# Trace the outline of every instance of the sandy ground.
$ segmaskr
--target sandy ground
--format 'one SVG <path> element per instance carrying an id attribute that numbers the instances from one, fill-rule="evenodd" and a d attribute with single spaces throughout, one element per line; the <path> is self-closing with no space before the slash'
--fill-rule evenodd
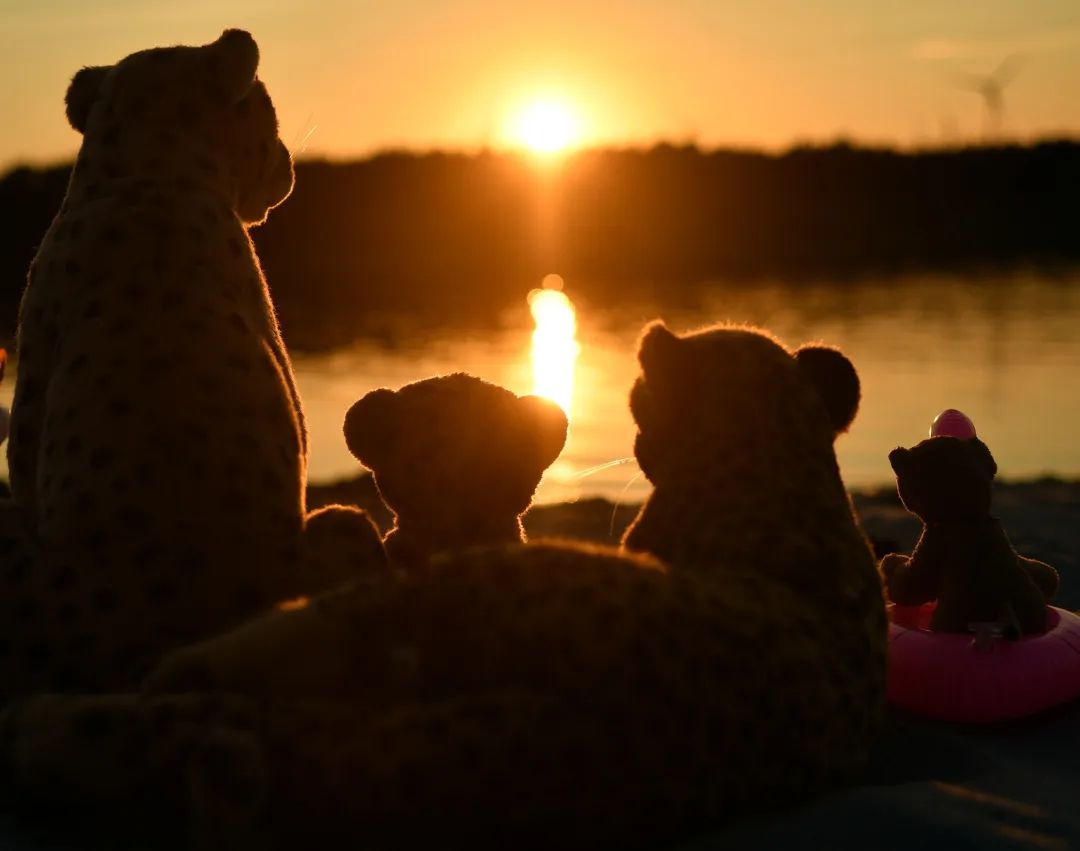
<path id="1" fill-rule="evenodd" d="M 689 842 L 680 851 L 833 849 L 909 851 L 913 849 L 1027 849 L 1045 851 L 1080 849 L 1080 701 L 1026 720 L 988 727 L 969 727 L 926 721 L 893 710 L 870 765 L 860 783 L 834 792 L 796 810 L 753 819 Z M 1045 479 L 998 485 L 994 507 L 1019 552 L 1048 561 L 1062 573 L 1062 590 L 1055 603 L 1063 608 L 1080 609 L 1080 482 Z M 584 499 L 574 503 L 536 507 L 525 519 L 530 536 L 573 537 L 615 543 L 638 506 L 614 506 L 604 499 Z M 854 503 L 866 532 L 879 551 L 910 551 L 921 524 L 904 510 L 892 489 L 854 494 Z M 95 837 L 43 837 L 41 824 L 19 825 L 0 814 L 0 850 L 36 851 L 114 847 Z M 383 529 L 391 522 L 369 478 L 310 488 L 311 507 L 333 502 L 353 503 L 368 508 Z M 131 847 L 166 847 L 138 842 Z"/>
<path id="2" fill-rule="evenodd" d="M 1080 702 L 1018 722 L 987 727 L 967 727 L 924 720 L 893 710 L 862 783 L 833 793 L 797 810 L 758 818 L 688 843 L 685 851 L 720 851 L 724 849 L 894 849 L 900 851 L 915 849 L 1033 849 L 1055 851 L 1080 848 Z M 1080 482 L 1049 478 L 996 485 L 994 508 L 1018 552 L 1052 563 L 1061 573 L 1062 588 L 1054 604 L 1072 610 L 1080 609 Z M 535 507 L 524 519 L 530 536 L 568 536 L 615 544 L 638 508 L 634 505 L 615 505 L 604 499 L 584 499 L 573 503 Z M 904 509 L 892 487 L 852 495 L 861 524 L 879 553 L 911 551 L 922 524 Z M 312 491 L 312 499 L 354 501 L 369 508 L 381 525 L 389 521 L 369 479 L 362 479 Z"/>
<path id="3" fill-rule="evenodd" d="M 993 512 L 1001 519 L 1015 548 L 1023 555 L 1044 560 L 1057 568 L 1062 575 L 1062 588 L 1054 604 L 1074 611 L 1080 608 L 1080 482 L 1046 478 L 1030 481 L 996 483 Z M 554 536 L 617 544 L 626 526 L 638 512 L 639 504 L 614 504 L 603 498 L 586 498 L 579 501 L 533 507 L 523 520 L 531 538 Z M 904 509 L 893 487 L 852 493 L 859 520 L 880 555 L 887 551 L 910 552 L 921 530 L 920 521 Z M 369 511 L 379 526 L 385 530 L 392 520 L 379 498 L 370 476 L 363 476 L 332 484 L 312 486 L 309 491 L 310 508 L 333 502 L 357 504 Z"/>

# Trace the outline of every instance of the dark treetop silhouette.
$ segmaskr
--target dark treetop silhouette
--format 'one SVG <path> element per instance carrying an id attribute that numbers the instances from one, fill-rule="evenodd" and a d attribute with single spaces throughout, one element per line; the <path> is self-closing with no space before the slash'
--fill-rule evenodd
<path id="1" fill-rule="evenodd" d="M 905 153 L 848 146 L 794 149 L 781 155 L 660 145 L 649 150 L 604 150 L 573 155 L 555 174 L 538 172 L 527 160 L 508 154 L 386 153 L 367 160 L 338 164 L 316 161 L 299 163 L 295 194 L 254 236 L 290 345 L 304 347 L 330 346 L 355 336 L 380 311 L 407 311 L 451 322 L 486 321 L 520 299 L 521 292 L 552 269 L 574 278 L 577 294 L 598 305 L 623 299 L 632 287 L 733 276 L 850 276 L 915 268 L 1080 259 L 1073 218 L 1075 190 L 1080 183 L 1080 143 L 1061 141 L 1035 145 Z M 7 223 L 0 251 L 0 329 L 10 331 L 27 266 L 63 195 L 68 168 L 15 169 L 0 180 L 0 208 Z M 540 227 L 545 214 L 552 228 Z"/>

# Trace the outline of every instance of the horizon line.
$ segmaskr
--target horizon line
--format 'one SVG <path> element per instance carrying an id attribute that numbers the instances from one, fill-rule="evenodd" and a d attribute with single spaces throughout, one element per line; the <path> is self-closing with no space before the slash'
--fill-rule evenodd
<path id="1" fill-rule="evenodd" d="M 495 156 L 531 160 L 540 165 L 559 163 L 583 156 L 607 153 L 646 153 L 660 149 L 693 150 L 701 154 L 730 153 L 778 158 L 806 151 L 845 150 L 913 155 L 983 150 L 1028 149 L 1050 144 L 1080 145 L 1080 133 L 1066 131 L 1025 138 L 1014 137 L 995 140 L 962 140 L 907 144 L 880 142 L 841 135 L 827 139 L 794 140 L 784 145 L 775 146 L 732 143 L 703 143 L 691 138 L 677 139 L 659 138 L 651 141 L 609 142 L 578 146 L 560 153 L 539 155 L 522 147 L 503 145 L 464 145 L 454 146 L 387 144 L 350 154 L 310 151 L 291 154 L 295 163 L 324 163 L 338 165 L 354 164 L 394 156 L 451 156 L 466 157 Z M 78 155 L 78 150 L 67 158 L 36 159 L 32 157 L 14 158 L 0 165 L 0 177 L 21 170 L 44 171 L 73 165 Z"/>

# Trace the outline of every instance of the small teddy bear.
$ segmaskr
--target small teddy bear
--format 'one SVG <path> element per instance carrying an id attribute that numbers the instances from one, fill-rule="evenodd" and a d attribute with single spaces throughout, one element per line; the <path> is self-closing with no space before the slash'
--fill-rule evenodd
<path id="1" fill-rule="evenodd" d="M 1004 637 L 1014 639 L 1047 629 L 1047 602 L 1058 588 L 1058 574 L 1048 564 L 1019 556 L 1013 548 L 999 520 L 990 513 L 992 482 L 998 468 L 987 446 L 976 437 L 933 436 L 910 448 L 895 448 L 888 457 L 896 475 L 899 495 L 905 507 L 923 521 L 924 529 L 911 557 L 891 553 L 881 561 L 881 571 L 889 600 L 901 606 L 912 606 L 938 600 L 930 625 L 936 631 L 968 633 L 990 624 L 998 624 Z"/>
<path id="2" fill-rule="evenodd" d="M 344 424 L 345 441 L 353 455 L 372 471 L 381 497 L 395 516 L 395 525 L 383 538 L 390 561 L 398 566 L 419 561 L 436 552 L 480 545 L 524 541 L 520 517 L 528 508 L 544 470 L 557 458 L 565 443 L 568 421 L 558 405 L 540 396 L 518 396 L 508 390 L 461 372 L 417 381 L 398 390 L 380 389 L 368 393 L 348 410 Z"/>

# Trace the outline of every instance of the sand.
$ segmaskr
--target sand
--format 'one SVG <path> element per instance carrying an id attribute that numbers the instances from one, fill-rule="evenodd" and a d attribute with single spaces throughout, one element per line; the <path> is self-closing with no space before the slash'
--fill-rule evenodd
<path id="1" fill-rule="evenodd" d="M 885 730 L 862 781 L 794 810 L 752 819 L 681 845 L 687 851 L 720 851 L 724 849 L 905 849 L 1036 849 L 1046 851 L 1080 848 L 1080 701 L 1032 718 L 993 727 L 969 727 L 933 722 L 890 710 Z M 1019 552 L 1052 563 L 1061 573 L 1063 587 L 1055 604 L 1073 610 L 1080 609 L 1080 483 L 1049 478 L 997 485 L 994 508 Z M 638 506 L 616 506 L 604 499 L 585 499 L 572 503 L 537 507 L 525 518 L 529 536 L 561 536 L 615 543 Z M 892 488 L 854 494 L 854 502 L 862 524 L 878 551 L 910 551 L 921 525 L 902 508 Z M 314 487 L 308 492 L 311 508 L 330 502 L 355 503 L 367 508 L 383 529 L 391 522 L 368 476 L 347 481 Z M 0 815 L 0 848 L 33 851 L 101 847 L 94 839 L 44 838 L 39 827 L 22 827 Z"/>
<path id="2" fill-rule="evenodd" d="M 1072 610 L 1080 609 L 1080 574 L 1076 563 L 1080 554 L 1080 482 L 1048 477 L 1024 482 L 999 482 L 995 485 L 994 512 L 1001 520 L 1015 548 L 1023 555 L 1047 561 L 1061 572 L 1062 588 L 1054 604 Z M 639 504 L 614 504 L 604 498 L 584 498 L 575 502 L 536 506 L 525 515 L 524 524 L 531 538 L 551 536 L 577 538 L 615 545 L 638 510 Z M 860 522 L 879 554 L 889 551 L 910 552 L 922 528 L 919 520 L 904 509 L 893 486 L 877 490 L 852 492 L 853 500 Z M 360 477 L 309 488 L 309 501 L 311 509 L 332 502 L 355 503 L 368 510 L 382 530 L 388 528 L 392 519 L 382 503 L 369 476 Z"/>
<path id="3" fill-rule="evenodd" d="M 731 849 L 943 849 L 1035 849 L 1055 851 L 1080 847 L 1080 701 L 1020 722 L 974 728 L 929 721 L 892 710 L 863 782 L 823 797 L 797 810 L 757 818 L 686 844 L 687 851 Z M 1072 610 L 1080 609 L 1080 482 L 1047 478 L 995 485 L 994 508 L 1019 553 L 1052 563 L 1061 573 L 1062 587 L 1054 604 Z M 568 536 L 615 544 L 639 507 L 596 498 L 534 508 L 524 519 L 529 536 Z M 922 524 L 903 508 L 893 487 L 852 494 L 859 520 L 878 552 L 911 552 Z M 365 505 L 381 525 L 390 522 L 369 479 L 363 478 L 312 491 L 312 501 L 339 499 Z"/>

